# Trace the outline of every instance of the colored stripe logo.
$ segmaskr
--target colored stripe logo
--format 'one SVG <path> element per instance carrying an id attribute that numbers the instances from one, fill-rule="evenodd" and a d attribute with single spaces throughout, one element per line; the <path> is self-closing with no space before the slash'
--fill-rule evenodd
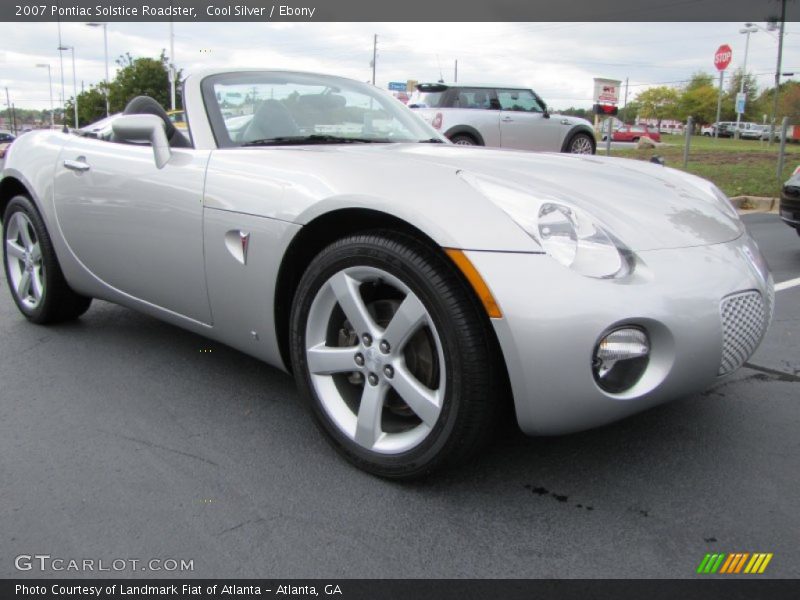
<path id="1" fill-rule="evenodd" d="M 709 553 L 704 556 L 696 571 L 699 574 L 763 574 L 773 557 L 773 553 Z"/>

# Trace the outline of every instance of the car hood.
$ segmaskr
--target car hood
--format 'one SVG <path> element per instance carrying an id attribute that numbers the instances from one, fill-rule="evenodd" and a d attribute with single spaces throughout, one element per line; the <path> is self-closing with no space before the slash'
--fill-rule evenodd
<path id="1" fill-rule="evenodd" d="M 384 146 L 337 146 L 337 151 L 357 153 L 385 154 L 392 159 L 386 165 L 386 173 L 397 160 L 417 160 L 451 169 L 455 173 L 462 171 L 531 192 L 531 211 L 536 210 L 537 200 L 559 201 L 575 205 L 587 211 L 632 250 L 652 250 L 707 245 L 728 242 L 740 236 L 745 230 L 733 208 L 715 195 L 713 185 L 706 180 L 663 166 L 643 161 L 595 156 L 525 152 L 433 144 L 393 144 Z"/>

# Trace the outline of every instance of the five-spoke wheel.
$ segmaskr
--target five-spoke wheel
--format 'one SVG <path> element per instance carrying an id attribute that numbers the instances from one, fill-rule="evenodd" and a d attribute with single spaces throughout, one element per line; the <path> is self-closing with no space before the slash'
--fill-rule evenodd
<path id="1" fill-rule="evenodd" d="M 444 254 L 405 236 L 383 232 L 353 236 L 339 241 L 322 251 L 310 264 L 298 287 L 293 308 L 291 328 L 292 362 L 298 384 L 306 396 L 318 423 L 334 444 L 350 460 L 373 473 L 396 478 L 416 477 L 471 453 L 490 436 L 502 386 L 497 384 L 499 355 L 489 350 L 495 343 L 487 319 L 457 269 Z"/>
<path id="2" fill-rule="evenodd" d="M 36 207 L 28 197 L 20 195 L 12 198 L 6 208 L 3 218 L 4 237 L 3 244 L 4 264 L 6 276 L 12 296 L 19 309 L 29 320 L 40 324 L 62 321 L 78 317 L 88 309 L 92 299 L 76 293 L 66 283 L 45 225 Z"/>
<path id="3" fill-rule="evenodd" d="M 28 216 L 24 212 L 20 211 L 14 213 L 5 225 L 6 267 L 10 286 L 21 303 L 31 309 L 36 309 L 44 296 L 44 277 L 41 247 L 34 228 Z"/>

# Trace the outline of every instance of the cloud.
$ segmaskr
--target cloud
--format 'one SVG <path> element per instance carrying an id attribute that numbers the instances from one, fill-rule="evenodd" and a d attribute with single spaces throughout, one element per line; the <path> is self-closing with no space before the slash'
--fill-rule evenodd
<path id="1" fill-rule="evenodd" d="M 378 34 L 377 84 L 384 88 L 389 81 L 453 79 L 457 59 L 459 81 L 503 83 L 533 87 L 552 107 L 591 106 L 592 77 L 630 79 L 631 96 L 653 84 L 686 80 L 696 71 L 715 72 L 712 63 L 714 49 L 726 42 L 735 50 L 731 70 L 741 65 L 745 43 L 737 23 L 175 23 L 176 64 L 187 73 L 203 67 L 257 67 L 306 70 L 344 75 L 363 81 L 371 79 L 373 35 Z M 0 35 L 5 49 L 0 54 L 0 86 L 8 86 L 13 102 L 21 108 L 48 108 L 49 94 L 46 69 L 36 69 L 37 62 L 51 64 L 55 99 L 58 105 L 61 80 L 57 23 L 0 23 Z M 169 24 L 165 23 L 109 23 L 108 28 L 110 64 L 113 76 L 116 57 L 129 51 L 133 56 L 154 56 L 169 48 Z M 80 23 L 64 23 L 61 27 L 62 43 L 75 46 L 77 88 L 94 84 L 104 78 L 103 32 Z M 757 74 L 760 87 L 771 86 L 778 43 L 775 36 L 760 31 L 751 38 L 748 69 Z M 800 29 L 790 22 L 785 42 L 783 71 L 800 71 Z M 73 95 L 71 55 L 64 52 L 64 87 L 67 98 Z"/>

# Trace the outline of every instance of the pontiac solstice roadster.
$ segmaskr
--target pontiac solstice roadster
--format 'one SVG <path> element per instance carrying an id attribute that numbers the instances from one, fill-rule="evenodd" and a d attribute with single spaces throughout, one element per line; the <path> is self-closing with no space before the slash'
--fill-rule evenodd
<path id="1" fill-rule="evenodd" d="M 155 100 L 140 96 L 123 113 L 75 134 L 47 131 L 26 134 L 11 147 L 0 181 L 0 212 L 3 216 L 5 272 L 13 300 L 28 321 L 43 324 L 80 317 L 96 297 L 130 307 L 231 346 L 293 374 L 315 420 L 335 448 L 360 468 L 390 478 L 412 478 L 467 459 L 490 439 L 505 404 L 512 403 L 519 427 L 528 434 L 559 434 L 602 425 L 704 388 L 741 366 L 758 346 L 772 317 L 772 278 L 762 257 L 725 195 L 710 182 L 656 164 L 586 155 L 541 154 L 454 146 L 400 103 L 373 86 L 337 77 L 282 71 L 240 70 L 191 75 L 184 83 L 187 130 L 178 130 Z"/>

